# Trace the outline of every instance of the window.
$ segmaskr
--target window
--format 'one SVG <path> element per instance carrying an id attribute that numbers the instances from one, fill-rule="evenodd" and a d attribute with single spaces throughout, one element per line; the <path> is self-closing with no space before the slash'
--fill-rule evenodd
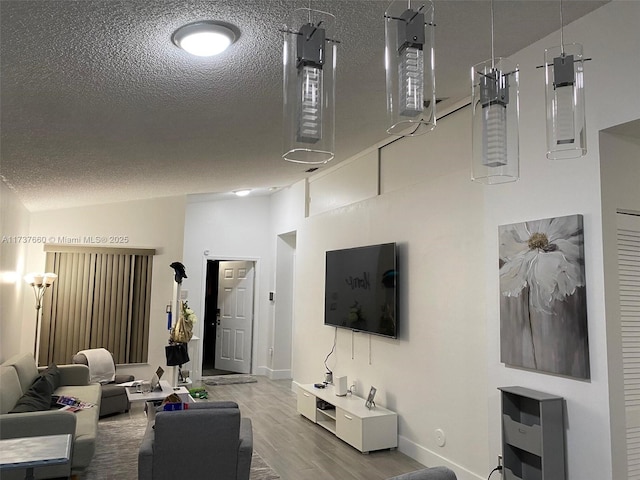
<path id="1" fill-rule="evenodd" d="M 62 364 L 68 363 L 79 350 L 104 347 L 112 353 L 116 364 L 147 362 L 150 309 L 151 279 L 154 250 L 72 246 L 62 245 L 46 245 L 46 270 L 57 274 L 58 278 L 44 300 L 42 316 L 42 332 L 39 355 L 40 363 L 45 365 L 51 362 Z"/>

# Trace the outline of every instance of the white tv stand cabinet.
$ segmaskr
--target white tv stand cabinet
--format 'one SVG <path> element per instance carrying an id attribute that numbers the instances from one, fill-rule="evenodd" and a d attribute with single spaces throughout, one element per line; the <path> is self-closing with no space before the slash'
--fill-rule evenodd
<path id="1" fill-rule="evenodd" d="M 331 432 L 342 440 L 364 453 L 377 450 L 396 448 L 398 440 L 397 429 L 397 414 L 382 407 L 376 406 L 371 409 L 365 408 L 365 399 L 354 395 L 340 396 L 335 395 L 333 385 L 327 385 L 325 389 L 315 388 L 313 384 L 302 384 L 294 383 L 297 387 L 297 409 L 300 414 Z M 329 404 L 328 408 L 319 408 L 319 399 Z"/>

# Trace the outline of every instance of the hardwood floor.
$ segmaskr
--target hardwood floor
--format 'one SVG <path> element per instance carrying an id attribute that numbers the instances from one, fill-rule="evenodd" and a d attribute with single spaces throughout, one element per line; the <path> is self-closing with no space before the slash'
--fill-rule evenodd
<path id="1" fill-rule="evenodd" d="M 258 383 L 231 385 L 205 386 L 210 394 L 208 399 L 219 400 L 231 400 L 238 403 L 243 416 L 251 418 L 253 424 L 254 448 L 277 473 L 285 480 L 367 480 L 386 479 L 392 476 L 422 468 L 421 464 L 396 450 L 374 452 L 364 455 L 322 428 L 298 414 L 296 406 L 296 395 L 291 391 L 291 380 L 281 380 L 275 381 L 259 376 Z"/>

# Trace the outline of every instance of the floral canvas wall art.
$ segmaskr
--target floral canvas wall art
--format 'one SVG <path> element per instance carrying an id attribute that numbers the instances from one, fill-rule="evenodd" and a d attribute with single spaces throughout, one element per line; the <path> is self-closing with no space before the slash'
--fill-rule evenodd
<path id="1" fill-rule="evenodd" d="M 501 361 L 508 365 L 584 379 L 590 378 L 584 257 L 583 215 L 572 215 L 499 226 L 500 325 L 501 347 Z"/>

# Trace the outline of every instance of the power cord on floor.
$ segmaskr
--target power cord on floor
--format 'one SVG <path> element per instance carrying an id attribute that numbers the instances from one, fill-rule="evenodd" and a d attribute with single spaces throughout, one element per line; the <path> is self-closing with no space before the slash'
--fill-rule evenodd
<path id="1" fill-rule="evenodd" d="M 500 465 L 498 466 L 492 470 L 487 478 L 487 480 L 490 480 L 491 477 L 496 471 L 501 472 L 502 472 L 503 467 Z"/>

